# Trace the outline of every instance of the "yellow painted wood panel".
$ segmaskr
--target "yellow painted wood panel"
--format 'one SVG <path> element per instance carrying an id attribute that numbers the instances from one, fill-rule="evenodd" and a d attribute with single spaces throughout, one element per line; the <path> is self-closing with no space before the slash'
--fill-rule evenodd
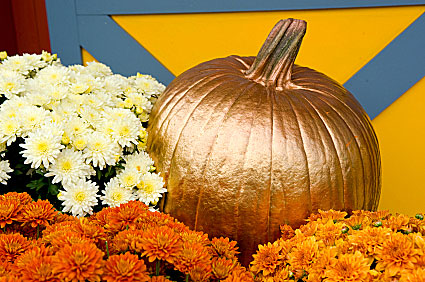
<path id="1" fill-rule="evenodd" d="M 129 33 L 175 75 L 201 62 L 215 58 L 231 55 L 251 56 L 256 55 L 266 37 L 273 26 L 278 20 L 290 17 L 304 19 L 308 22 L 306 35 L 297 60 L 297 64 L 313 68 L 326 74 L 341 83 L 346 81 L 379 52 L 411 23 L 425 11 L 425 6 L 414 6 L 412 7 L 401 7 L 294 11 L 256 12 L 221 13 L 197 14 L 133 15 L 112 16 L 114 20 Z"/>

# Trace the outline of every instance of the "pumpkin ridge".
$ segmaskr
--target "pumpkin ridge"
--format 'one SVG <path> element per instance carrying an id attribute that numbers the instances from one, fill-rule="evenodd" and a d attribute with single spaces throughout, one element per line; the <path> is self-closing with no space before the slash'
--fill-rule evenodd
<path id="1" fill-rule="evenodd" d="M 267 207 L 268 207 L 267 228 L 267 240 L 270 241 L 274 240 L 273 236 L 271 236 L 270 231 L 271 208 L 271 193 L 273 177 L 273 136 L 274 130 L 273 105 L 274 107 L 273 101 L 273 97 L 276 93 L 270 93 L 270 92 L 269 88 L 265 88 L 267 89 L 267 93 L 270 98 L 270 112 L 271 126 L 270 147 L 270 177 L 268 193 L 269 193 L 269 199 Z"/>
<path id="2" fill-rule="evenodd" d="M 199 179 L 202 179 L 202 183 L 204 182 L 205 178 L 205 174 L 207 170 L 211 157 L 219 132 L 219 126 L 217 129 L 216 136 L 213 141 L 208 153 L 207 157 L 203 170 L 202 174 Z M 222 122 L 223 120 L 223 123 L 226 119 L 229 112 L 242 95 L 245 94 L 250 87 L 249 86 L 254 87 L 249 81 L 245 81 L 241 86 L 245 84 L 249 85 L 248 86 L 246 89 L 245 87 L 243 92 L 242 90 L 239 94 L 229 107 L 227 111 L 223 116 Z M 197 230 L 198 215 L 199 215 L 200 206 L 204 185 L 201 185 L 200 190 L 198 194 L 198 202 L 195 211 L 195 215 L 194 230 Z M 217 87 L 221 85 L 222 84 L 218 84 Z M 174 148 L 177 148 L 177 144 L 176 147 Z"/>
<path id="3" fill-rule="evenodd" d="M 177 137 L 176 142 L 173 146 L 173 151 L 169 159 L 170 160 L 169 169 L 169 173 L 168 177 L 171 178 L 173 163 L 175 162 L 175 158 L 174 157 L 183 132 L 186 127 L 189 120 L 196 110 L 200 105 L 205 98 L 212 93 L 214 92 L 212 91 L 221 85 L 217 84 L 214 88 L 209 89 L 209 91 L 205 93 L 203 94 L 205 94 L 199 101 L 192 109 L 190 113 L 186 118 L 184 122 L 182 122 L 183 125 L 178 133 Z M 181 199 L 182 201 L 184 198 L 185 191 L 183 188 L 182 193 L 183 193 Z M 168 127 L 170 123 L 169 121 L 168 123 L 165 132 L 167 132 L 168 131 Z M 171 117 L 168 119 L 168 117 L 166 118 L 171 122 Z M 175 116 L 178 112 L 178 109 L 175 113 Z M 213 81 L 214 80 L 211 80 L 206 83 Z M 164 124 L 165 122 L 161 123 Z"/>
<path id="4" fill-rule="evenodd" d="M 311 199 L 311 189 L 310 184 L 311 186 L 310 172 L 307 155 L 306 153 L 303 135 L 302 136 L 302 132 L 299 121 L 299 115 L 297 114 L 293 104 L 291 100 L 291 95 L 287 94 L 284 90 L 280 93 L 284 93 L 287 98 L 288 103 L 292 112 L 295 117 L 295 123 L 297 126 L 301 143 L 302 150 L 305 161 L 306 174 L 308 175 L 308 185 L 307 183 L 309 199 L 308 204 L 309 207 L 308 210 L 311 211 L 312 204 Z"/>
<path id="5" fill-rule="evenodd" d="M 287 212 L 287 205 L 288 207 L 287 198 L 287 194 L 285 189 L 286 188 L 282 186 L 283 202 L 284 207 L 283 211 L 283 215 L 282 219 L 283 219 L 286 221 L 283 223 L 287 224 L 287 218 L 288 216 L 286 210 Z M 276 116 L 279 118 L 281 128 L 283 129 L 285 127 L 285 123 L 283 119 L 283 115 L 281 114 Z M 277 109 L 279 109 L 279 105 L 276 99 L 276 95 L 273 95 L 272 98 L 273 99 Z M 284 132 L 281 133 L 284 134 Z M 273 145 L 273 142 L 272 143 Z"/>
<path id="6" fill-rule="evenodd" d="M 371 127 L 367 117 L 361 118 L 360 113 L 356 113 L 352 108 L 339 99 L 334 100 L 339 103 L 344 105 L 344 108 L 348 110 L 352 113 L 351 117 L 355 118 L 357 123 L 359 125 L 360 136 L 364 139 L 367 150 L 369 156 L 372 151 L 379 156 L 379 147 L 376 136 L 374 132 L 367 129 Z M 364 162 L 363 154 L 359 154 L 362 160 L 363 175 L 368 175 L 364 172 L 366 171 L 365 164 L 369 163 L 370 169 L 374 171 L 380 170 L 380 163 L 379 158 L 374 159 L 370 159 L 366 162 Z M 340 114 L 333 105 L 325 101 L 320 97 L 316 97 L 319 99 L 324 103 L 325 103 L 339 116 L 350 129 L 352 133 L 354 141 L 355 141 L 358 147 L 361 153 L 360 145 L 358 144 L 359 140 L 355 136 L 350 126 L 345 121 Z M 377 206 L 377 202 L 376 198 L 372 199 L 368 199 L 364 201 L 367 207 L 363 207 L 369 209 L 376 210 Z M 373 205 L 369 207 L 369 203 L 372 201 Z M 375 197 L 379 198 L 379 193 Z M 365 183 L 366 179 L 363 179 L 364 183 Z M 364 194 L 369 196 L 369 193 Z M 365 189 L 371 185 L 363 188 Z M 374 143 L 377 146 L 373 146 Z M 378 175 L 378 181 L 380 181 Z M 374 195 L 377 193 L 373 193 Z"/>
<path id="7" fill-rule="evenodd" d="M 333 107 L 332 104 L 328 103 L 322 99 L 318 97 L 318 99 L 322 101 L 324 103 L 329 106 L 329 107 L 340 119 L 340 120 L 346 127 L 351 136 L 351 140 L 356 144 L 358 157 L 361 159 L 361 165 L 362 167 L 360 171 L 362 172 L 362 176 L 361 178 L 364 185 L 365 186 L 366 182 L 366 180 L 364 176 L 365 174 L 364 160 L 362 152 L 360 147 L 358 138 L 354 137 L 356 136 L 349 124 L 347 123 L 342 114 Z M 358 209 L 364 208 L 365 202 L 367 201 L 363 200 L 363 205 L 359 205 L 357 202 L 353 203 L 355 208 Z M 358 192 L 357 188 L 352 190 L 355 192 L 354 198 L 357 199 L 359 198 L 357 194 Z M 354 117 L 357 117 L 354 112 Z M 367 194 L 364 194 L 363 199 L 366 195 Z M 351 167 L 355 167 L 352 164 Z M 335 127 L 338 129 L 340 128 Z M 357 121 L 359 121 L 358 118 Z M 363 192 L 365 193 L 365 190 Z M 363 188 L 366 189 L 365 187 Z"/>
<path id="8" fill-rule="evenodd" d="M 316 115 L 320 120 L 323 125 L 326 129 L 326 133 L 329 138 L 330 144 L 332 144 L 333 151 L 332 152 L 337 160 L 339 165 L 338 170 L 340 174 L 342 183 L 340 183 L 344 188 L 345 179 L 344 174 L 345 173 L 343 173 L 341 160 L 338 153 L 337 146 L 334 139 L 333 134 L 331 134 L 329 123 L 324 120 L 322 115 L 321 115 L 320 111 L 317 110 L 315 105 L 314 105 L 304 96 L 303 95 L 304 100 L 309 104 L 311 109 L 316 113 Z M 343 200 L 345 195 L 345 191 L 343 188 L 342 190 L 342 198 Z M 329 171 L 330 175 L 331 174 L 336 172 Z M 339 195 L 336 195 L 336 198 L 339 199 Z M 334 184 L 338 185 L 338 181 Z M 345 205 L 341 208 L 341 209 L 345 207 Z M 324 103 L 323 99 L 321 101 Z M 315 121 L 317 120 L 313 119 L 311 119 Z M 337 188 L 337 186 L 334 187 Z M 323 142 L 322 143 L 324 146 Z"/>
<path id="9" fill-rule="evenodd" d="M 170 115 L 171 113 L 178 114 L 174 110 L 177 105 L 179 105 L 183 98 L 184 99 L 186 94 L 191 90 L 198 86 L 202 86 L 213 80 L 217 77 L 221 77 L 223 75 L 219 74 L 217 76 L 209 77 L 210 76 L 205 76 L 203 77 L 198 81 L 194 84 L 190 85 L 190 87 L 186 89 L 185 89 L 179 94 L 181 95 L 174 104 L 169 110 L 169 111 L 163 119 L 163 122 L 160 123 L 160 128 L 156 131 L 160 133 L 165 123 L 165 121 L 169 121 L 171 120 Z M 177 95 L 172 95 L 167 96 L 167 93 L 165 93 L 159 97 L 170 97 L 169 101 L 164 102 L 167 104 L 163 105 L 162 105 L 160 109 L 158 109 L 158 113 L 154 113 L 155 116 L 157 116 L 161 117 L 166 109 L 168 109 L 170 104 L 174 99 Z M 165 131 L 166 133 L 168 126 L 169 122 L 168 122 Z M 162 103 L 162 100 L 158 102 Z M 154 142 L 151 143 L 154 144 Z"/>
<path id="10" fill-rule="evenodd" d="M 236 226 L 236 237 L 233 239 L 237 241 L 239 237 L 239 225 L 240 227 L 239 221 L 240 223 L 239 214 L 239 203 L 240 203 L 239 199 L 241 195 L 241 191 L 243 187 L 243 185 L 238 180 L 239 186 L 238 184 L 238 189 L 235 198 L 236 198 L 235 205 L 235 210 Z M 252 132 L 254 121 L 255 119 L 253 114 L 252 116 L 250 129 L 245 148 L 241 165 L 242 168 L 245 167 L 246 157 L 246 152 L 248 151 L 248 147 L 250 143 L 251 135 L 252 137 Z M 257 106 L 261 104 L 261 99 L 258 100 Z M 252 87 L 257 87 L 253 83 Z"/>

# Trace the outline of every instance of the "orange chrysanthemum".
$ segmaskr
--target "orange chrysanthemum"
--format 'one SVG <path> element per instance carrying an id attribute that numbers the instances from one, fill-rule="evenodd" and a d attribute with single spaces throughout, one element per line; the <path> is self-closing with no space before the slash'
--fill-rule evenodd
<path id="1" fill-rule="evenodd" d="M 100 281 L 103 273 L 103 262 L 102 258 L 104 254 L 92 243 L 77 243 L 72 245 L 66 245 L 55 254 L 52 258 L 53 271 L 58 278 L 64 281 L 70 281 L 74 282 L 87 280 L 92 281 Z"/>
<path id="2" fill-rule="evenodd" d="M 315 237 L 309 237 L 294 246 L 294 248 L 288 254 L 288 261 L 292 268 L 300 273 L 304 272 L 308 273 L 312 265 L 315 261 L 318 256 L 319 252 L 319 243 L 317 242 Z"/>
<path id="3" fill-rule="evenodd" d="M 123 252 L 130 251 L 136 253 L 143 253 L 143 236 L 144 232 L 140 230 L 125 230 L 118 233 L 113 239 L 111 243 L 110 252 L 116 254 Z"/>
<path id="4" fill-rule="evenodd" d="M 129 282 L 138 281 L 142 282 L 151 280 L 146 270 L 146 266 L 143 261 L 144 260 L 139 260 L 138 256 L 132 254 L 127 252 L 128 253 L 117 255 L 111 255 L 105 264 L 104 270 L 103 279 L 109 282 Z"/>
<path id="5" fill-rule="evenodd" d="M 281 245 L 276 242 L 272 243 L 268 242 L 270 243 L 263 245 L 259 245 L 259 248 L 256 254 L 253 255 L 254 260 L 251 262 L 252 266 L 251 267 L 251 271 L 257 274 L 261 272 L 264 276 L 266 276 L 274 272 L 283 262 L 284 257 L 281 253 Z"/>
<path id="6" fill-rule="evenodd" d="M 327 278 L 323 281 L 328 282 L 364 282 L 368 281 L 368 275 L 370 268 L 370 264 L 369 260 L 364 257 L 361 253 L 357 251 L 353 254 L 344 254 L 337 258 L 332 259 L 330 264 L 324 273 Z"/>
<path id="7" fill-rule="evenodd" d="M 105 229 L 95 223 L 90 221 L 86 218 L 81 218 L 75 223 L 75 227 L 74 230 L 79 233 L 83 235 L 83 236 L 92 240 L 93 240 L 98 247 L 103 246 L 104 246 L 106 240 L 107 240 L 108 236 L 105 231 Z"/>
<path id="8" fill-rule="evenodd" d="M 225 282 L 254 282 L 253 274 L 245 269 L 246 268 L 242 267 L 238 266 L 240 267 L 235 267 L 231 274 L 224 280 L 222 281 Z"/>
<path id="9" fill-rule="evenodd" d="M 353 214 L 352 216 L 347 219 L 344 220 L 345 223 L 355 230 L 359 230 L 364 228 L 372 223 L 372 220 L 364 214 Z"/>
<path id="10" fill-rule="evenodd" d="M 377 249 L 382 246 L 382 245 L 389 237 L 391 233 L 391 230 L 387 228 L 383 228 L 369 227 L 369 226 L 360 231 L 352 233 L 352 235 L 348 236 L 348 241 L 353 249 L 361 252 L 365 255 L 371 257 L 375 256 Z"/>
<path id="11" fill-rule="evenodd" d="M 40 200 L 40 199 L 36 202 L 32 202 L 26 205 L 22 211 L 20 216 L 19 221 L 29 225 L 35 228 L 39 225 L 46 226 L 55 219 L 56 213 L 54 208 L 52 204 L 47 200 Z"/>
<path id="12" fill-rule="evenodd" d="M 76 244 L 77 243 L 81 244 L 88 243 L 93 243 L 93 241 L 77 232 L 69 231 L 57 231 L 55 232 L 50 234 L 51 243 L 50 241 L 51 246 L 54 251 L 57 251 L 68 245 Z"/>
<path id="13" fill-rule="evenodd" d="M 11 224 L 18 219 L 18 215 L 22 208 L 19 201 L 15 199 L 6 199 L 0 201 L 0 228 L 4 228 L 7 224 Z"/>
<path id="14" fill-rule="evenodd" d="M 190 243 L 186 242 L 182 244 L 182 249 L 179 254 L 176 258 L 174 262 L 175 269 L 185 274 L 187 274 L 197 266 L 201 266 L 205 268 L 205 266 L 211 264 L 211 257 L 206 247 L 199 243 Z"/>
<path id="15" fill-rule="evenodd" d="M 189 271 L 189 275 L 191 279 L 191 281 L 196 282 L 205 282 L 210 281 L 211 273 L 211 265 L 209 264 L 206 264 L 202 265 L 196 265 Z"/>
<path id="16" fill-rule="evenodd" d="M 199 243 L 203 245 L 203 246 L 207 246 L 210 242 L 208 238 L 208 234 L 202 233 L 204 232 L 187 231 L 185 232 L 180 233 L 181 240 L 184 242 L 195 243 Z"/>
<path id="17" fill-rule="evenodd" d="M 0 260 L 5 261 L 14 262 L 16 258 L 28 250 L 30 246 L 30 242 L 24 237 L 20 234 L 15 233 L 11 234 L 6 234 L 0 235 Z"/>
<path id="18" fill-rule="evenodd" d="M 224 257 L 214 257 L 212 261 L 212 271 L 215 278 L 221 280 L 227 278 L 235 266 L 236 262 L 235 260 L 231 260 Z"/>
<path id="19" fill-rule="evenodd" d="M 389 218 L 388 219 L 383 221 L 383 226 L 389 228 L 395 232 L 399 231 L 400 230 L 408 230 L 409 228 L 410 217 L 406 215 L 398 215 L 394 216 L 389 216 Z"/>
<path id="20" fill-rule="evenodd" d="M 7 275 L 7 276 L 0 277 L 0 282 L 20 282 L 22 281 L 19 277 L 12 274 L 11 275 Z"/>
<path id="21" fill-rule="evenodd" d="M 315 235 L 317 239 L 318 240 L 322 240 L 325 245 L 328 246 L 332 246 L 336 243 L 334 242 L 344 235 L 341 231 L 341 230 L 345 225 L 342 223 L 334 223 L 334 222 L 330 220 L 325 223 L 326 224 L 319 224 Z"/>
<path id="22" fill-rule="evenodd" d="M 43 281 L 50 282 L 58 282 L 60 281 L 53 272 L 52 261 L 52 256 L 41 256 L 39 257 L 35 257 L 26 263 L 25 267 L 21 267 L 19 270 L 22 276 L 22 281 L 33 282 Z"/>
<path id="23" fill-rule="evenodd" d="M 295 232 L 293 228 L 289 225 L 288 225 L 285 224 L 280 226 L 281 236 L 284 240 L 287 240 L 293 238 L 295 236 Z"/>
<path id="24" fill-rule="evenodd" d="M 344 219 L 347 215 L 347 213 L 342 211 L 336 211 L 332 209 L 325 211 L 319 209 L 318 211 L 322 222 L 325 223 L 328 221 L 339 221 L 344 220 Z"/>
<path id="25" fill-rule="evenodd" d="M 320 222 L 315 221 L 311 221 L 304 225 L 300 226 L 298 230 L 294 231 L 297 233 L 295 234 L 301 235 L 298 233 L 302 233 L 302 235 L 306 237 L 311 236 L 312 236 L 316 233 L 319 223 Z M 300 238 L 298 238 L 302 240 L 304 239 Z"/>
<path id="26" fill-rule="evenodd" d="M 165 260 L 173 264 L 175 258 L 181 251 L 181 243 L 179 235 L 177 234 L 171 229 L 165 226 L 159 226 L 161 227 L 152 228 L 145 231 L 142 240 L 142 244 L 144 251 L 142 255 L 148 257 L 149 262 L 155 261 L 156 259 L 161 260 Z"/>
<path id="27" fill-rule="evenodd" d="M 384 220 L 384 219 L 388 218 L 388 217 L 390 214 L 388 210 L 381 210 L 383 211 L 367 212 L 367 216 L 372 219 L 372 221 Z"/>
<path id="28" fill-rule="evenodd" d="M 28 193 L 25 192 L 21 193 L 14 192 L 10 192 L 3 195 L 0 195 L 0 202 L 6 200 L 16 200 L 18 201 L 20 206 L 24 206 L 28 204 L 33 201 L 31 197 Z"/>
<path id="29" fill-rule="evenodd" d="M 22 269 L 26 268 L 29 263 L 33 260 L 40 257 L 53 255 L 53 250 L 50 248 L 43 245 L 41 246 L 36 246 L 29 249 L 15 260 L 15 264 L 18 268 Z"/>
<path id="30" fill-rule="evenodd" d="M 406 271 L 404 272 L 399 281 L 402 282 L 425 282 L 425 268 L 415 268 L 417 269 Z"/>
<path id="31" fill-rule="evenodd" d="M 382 245 L 377 251 L 376 258 L 378 261 L 376 267 L 376 269 L 380 271 L 384 271 L 390 276 L 394 276 L 401 272 L 402 270 L 407 269 L 414 269 L 414 264 L 417 262 L 418 252 L 414 247 L 413 243 L 409 237 L 404 235 L 400 233 L 392 233 L 389 237 Z"/>
<path id="32" fill-rule="evenodd" d="M 138 201 L 131 201 L 120 205 L 119 207 L 113 208 L 113 212 L 110 213 L 109 216 L 108 228 L 116 230 L 122 230 L 126 228 L 131 229 L 135 229 L 137 222 L 137 220 L 145 214 L 149 209 L 142 203 Z"/>
<path id="33" fill-rule="evenodd" d="M 227 238 L 219 237 L 221 238 L 213 238 L 211 242 L 211 246 L 210 250 L 213 257 L 223 257 L 229 259 L 236 259 L 236 255 L 240 253 L 237 251 L 238 247 L 236 246 L 237 242 L 235 241 L 231 241 Z"/>
<path id="34" fill-rule="evenodd" d="M 3 260 L 5 261 L 1 260 L 0 261 L 0 277 L 8 275 L 10 272 L 12 267 L 12 263 L 8 262 L 10 261 Z"/>
<path id="35" fill-rule="evenodd" d="M 149 281 L 150 282 L 172 282 L 172 281 L 168 279 L 164 276 L 160 275 L 161 276 L 152 276 Z"/>

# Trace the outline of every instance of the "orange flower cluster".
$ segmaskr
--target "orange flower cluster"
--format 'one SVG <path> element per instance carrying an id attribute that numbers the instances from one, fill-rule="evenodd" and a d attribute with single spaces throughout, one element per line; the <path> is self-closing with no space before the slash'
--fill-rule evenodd
<path id="1" fill-rule="evenodd" d="M 425 282 L 425 220 L 421 213 L 412 218 L 404 215 L 392 215 L 387 211 L 370 212 L 366 211 L 354 211 L 350 217 L 344 212 L 330 210 L 326 211 L 319 210 L 319 213 L 311 215 L 306 224 L 295 230 L 286 225 L 281 227 L 282 237 L 274 242 L 259 246 L 257 253 L 253 255 L 254 259 L 251 263 L 250 269 L 255 276 L 255 281 L 271 281 L 346 282 L 405 282 L 410 281 Z"/>
<path id="2" fill-rule="evenodd" d="M 191 231 L 188 227 L 165 214 L 151 211 L 142 202 L 132 201 L 114 208 L 107 208 L 86 218 L 77 218 L 60 213 L 47 201 L 33 201 L 28 194 L 8 193 L 0 197 L 0 281 L 126 281 L 153 281 L 158 282 L 181 281 L 253 281 L 254 275 L 241 266 L 237 259 L 237 243 L 226 238 L 214 238 L 210 241 L 206 233 Z"/>

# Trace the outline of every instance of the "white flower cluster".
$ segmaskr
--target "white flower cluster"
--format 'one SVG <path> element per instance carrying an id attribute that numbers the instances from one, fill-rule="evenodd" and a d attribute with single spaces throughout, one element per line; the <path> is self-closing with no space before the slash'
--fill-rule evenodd
<path id="1" fill-rule="evenodd" d="M 0 99 L 5 100 L 0 106 L 0 143 L 9 146 L 16 140 L 23 149 L 21 153 L 26 164 L 30 164 L 32 168 L 44 171 L 46 177 L 53 177 L 52 183 L 60 183 L 63 189 L 57 197 L 63 202 L 65 212 L 70 211 L 73 215 L 82 216 L 92 213 L 92 209 L 101 198 L 103 204 L 114 206 L 135 199 L 154 205 L 166 190 L 162 178 L 154 172 L 153 160 L 144 151 L 147 135 L 141 123 L 147 121 L 154 102 L 166 87 L 149 75 L 140 75 L 129 77 L 113 74 L 110 68 L 103 64 L 94 62 L 86 66 L 76 65 L 65 68 L 54 55 L 44 52 L 40 55 L 25 54 L 21 56 L 0 57 Z M 98 194 L 99 187 L 89 179 L 95 174 L 95 168 L 104 171 L 112 167 L 117 170 L 117 175 L 106 184 L 102 196 Z M 7 161 L 0 161 L 0 182 L 4 184 L 8 178 L 7 173 L 12 171 Z M 121 168 L 117 169 L 116 164 L 120 164 Z"/>

